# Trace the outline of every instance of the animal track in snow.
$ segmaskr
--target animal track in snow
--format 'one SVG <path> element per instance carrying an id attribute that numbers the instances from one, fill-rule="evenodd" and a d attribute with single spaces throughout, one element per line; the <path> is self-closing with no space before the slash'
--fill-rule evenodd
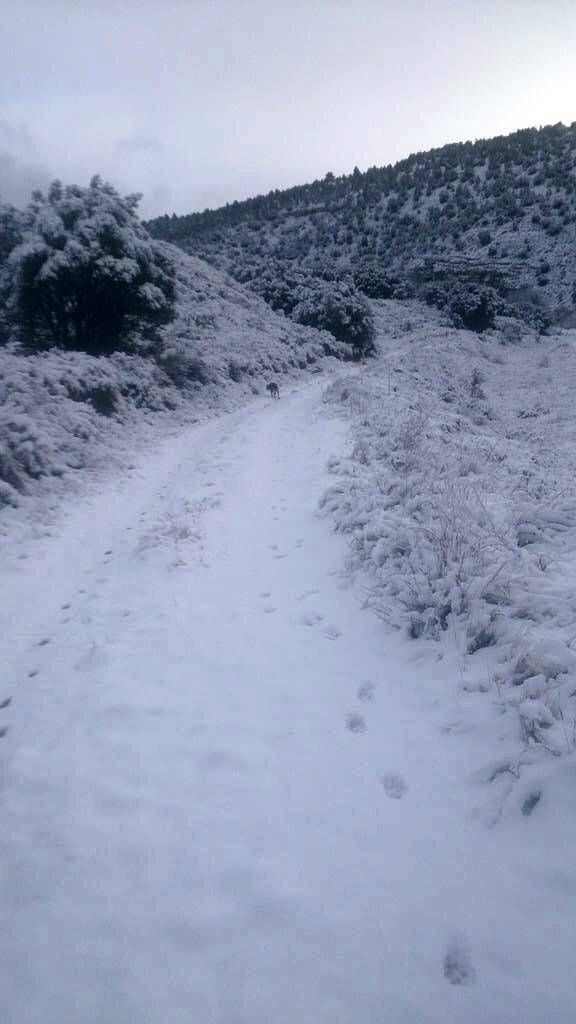
<path id="1" fill-rule="evenodd" d="M 236 754 L 232 751 L 222 750 L 213 750 L 202 755 L 198 762 L 198 767 L 200 771 L 206 774 L 244 774 L 250 771 L 250 767 L 248 762 L 243 757 Z"/>
<path id="2" fill-rule="evenodd" d="M 359 686 L 357 693 L 358 699 L 366 702 L 368 701 L 372 701 L 374 698 L 376 688 L 374 683 L 370 682 L 365 682 Z"/>
<path id="3" fill-rule="evenodd" d="M 452 937 L 445 952 L 443 963 L 443 975 L 450 984 L 458 986 L 467 986 L 473 984 L 476 978 L 476 972 L 472 962 L 468 945 L 464 936 L 458 934 Z"/>
<path id="4" fill-rule="evenodd" d="M 393 773 L 388 773 L 382 777 L 382 785 L 387 796 L 392 799 L 401 799 L 405 794 L 407 790 L 407 784 L 401 775 Z"/>
<path id="5" fill-rule="evenodd" d="M 354 733 L 362 733 L 366 731 L 367 726 L 364 718 L 360 715 L 356 713 L 352 713 L 347 716 L 346 724 L 348 730 Z"/>
<path id="6" fill-rule="evenodd" d="M 306 599 L 319 593 L 318 588 L 312 588 L 307 590 L 306 590 L 299 595 L 297 599 L 300 602 L 306 600 Z"/>
<path id="7" fill-rule="evenodd" d="M 329 624 L 323 629 L 323 633 L 327 638 L 331 639 L 335 639 L 339 638 L 342 634 L 340 629 L 335 625 Z"/>
<path id="8" fill-rule="evenodd" d="M 268 614 L 273 613 L 277 610 L 276 607 L 269 604 L 268 604 L 263 607 L 263 611 Z"/>
<path id="9" fill-rule="evenodd" d="M 323 614 L 315 611 L 310 611 L 302 614 L 297 620 L 300 625 L 304 625 L 310 627 L 317 625 L 324 620 Z"/>

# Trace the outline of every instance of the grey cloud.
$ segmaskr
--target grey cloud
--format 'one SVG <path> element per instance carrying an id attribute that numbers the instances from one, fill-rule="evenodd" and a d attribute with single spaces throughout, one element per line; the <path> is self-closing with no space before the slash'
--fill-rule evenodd
<path id="1" fill-rule="evenodd" d="M 29 200 L 33 190 L 45 187 L 54 176 L 47 165 L 37 160 L 37 147 L 33 134 L 26 125 L 12 123 L 6 119 L 0 119 L 0 200 L 19 206 L 25 205 Z"/>
<path id="2" fill-rule="evenodd" d="M 140 136 L 134 136 L 120 139 L 117 143 L 117 147 L 120 152 L 139 154 L 143 153 L 160 154 L 165 148 L 164 142 L 156 138 Z"/>

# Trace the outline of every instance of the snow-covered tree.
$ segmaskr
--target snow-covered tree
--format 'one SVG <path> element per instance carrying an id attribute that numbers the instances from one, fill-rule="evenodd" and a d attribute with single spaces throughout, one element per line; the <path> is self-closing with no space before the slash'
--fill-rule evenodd
<path id="1" fill-rule="evenodd" d="M 140 196 L 121 197 L 112 186 L 94 177 L 87 188 L 53 182 L 46 196 L 37 191 L 24 214 L 23 241 L 12 250 L 3 270 L 2 289 L 8 320 L 23 342 L 35 349 L 54 346 L 96 353 L 108 353 L 122 346 L 131 335 L 149 330 L 172 320 L 175 290 L 173 266 L 161 243 L 153 241 L 138 219 L 136 211 Z"/>
<path id="2" fill-rule="evenodd" d="M 22 239 L 22 232 L 23 220 L 21 212 L 12 206 L 0 202 L 0 265 L 2 265 L 15 247 Z"/>
<path id="3" fill-rule="evenodd" d="M 0 202 L 0 276 L 2 272 L 2 268 L 13 249 L 22 241 L 22 214 L 14 207 Z M 0 300 L 0 345 L 4 344 L 10 339 L 10 328 L 4 304 Z"/>
<path id="4" fill-rule="evenodd" d="M 372 312 L 368 303 L 352 285 L 342 281 L 325 282 L 315 281 L 314 287 L 304 290 L 301 299 L 293 310 L 292 317 L 301 324 L 327 330 L 338 340 L 351 345 L 357 359 L 374 353 L 374 325 Z"/>

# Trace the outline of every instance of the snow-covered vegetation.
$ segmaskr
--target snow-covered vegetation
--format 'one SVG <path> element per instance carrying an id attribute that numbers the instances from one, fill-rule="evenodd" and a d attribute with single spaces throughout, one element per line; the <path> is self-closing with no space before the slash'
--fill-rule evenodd
<path id="1" fill-rule="evenodd" d="M 502 775 L 507 783 L 522 766 L 576 751 L 576 654 L 573 558 L 576 541 L 576 420 L 574 416 L 574 333 L 564 332 L 543 339 L 516 322 L 499 320 L 495 329 L 480 334 L 452 328 L 447 318 L 414 302 L 377 303 L 379 357 L 360 372 L 338 378 L 327 390 L 326 401 L 353 418 L 355 442 L 349 457 L 334 459 L 330 467 L 337 478 L 321 505 L 334 516 L 338 529 L 350 537 L 350 568 L 368 570 L 369 604 L 388 622 L 400 628 L 434 659 L 435 653 L 457 658 L 463 694 L 487 694 L 494 710 L 493 725 L 506 747 L 500 766 L 494 766 L 494 777 Z"/>
<path id="2" fill-rule="evenodd" d="M 323 182 L 316 197 L 339 196 L 323 210 L 309 204 L 315 185 L 259 207 L 258 200 L 199 218 L 208 262 L 149 236 L 135 218 L 135 204 L 94 181 L 88 190 L 53 189 L 26 211 L 0 210 L 4 306 L 0 310 L 0 528 L 6 599 L 0 609 L 0 749 L 4 786 L 0 918 L 10 1020 L 152 1020 L 341 1021 L 464 1021 L 468 1024 L 567 1023 L 573 1007 L 574 769 L 576 762 L 576 499 L 575 332 L 554 326 L 550 281 L 562 282 L 562 304 L 573 265 L 539 257 L 540 283 L 505 273 L 494 234 L 518 233 L 523 223 L 492 185 L 520 174 L 498 170 L 508 146 L 495 140 L 407 160 L 402 168 Z M 518 135 L 510 153 L 532 152 L 538 173 L 567 193 L 562 230 L 543 230 L 551 245 L 573 232 L 571 129 Z M 484 270 L 451 229 L 459 206 L 467 210 L 466 237 L 489 251 Z M 432 244 L 434 261 L 408 274 L 411 238 Z M 63 517 L 58 497 L 70 495 L 75 479 L 83 483 Z M 362 226 L 370 215 L 382 226 L 379 244 Z M 282 402 L 264 397 L 271 379 L 281 384 Z M 305 377 L 323 367 L 332 379 Z M 463 195 L 477 194 L 482 214 Z"/>
<path id="3" fill-rule="evenodd" d="M 99 354 L 112 352 L 126 345 L 131 337 L 169 322 L 173 317 L 174 290 L 172 261 L 166 251 L 152 240 L 137 218 L 138 195 L 121 197 L 114 188 L 95 176 L 87 189 L 53 182 L 46 196 L 37 191 L 19 221 L 20 241 L 8 254 L 0 276 L 0 282 L 5 316 L 16 337 L 31 351 L 53 347 Z"/>
<path id="4" fill-rule="evenodd" d="M 263 391 L 270 376 L 296 375 L 330 355 L 350 359 L 353 349 L 324 331 L 293 324 L 228 276 L 166 243 L 152 242 L 135 217 L 133 199 L 124 200 L 96 179 L 88 189 L 53 187 L 48 198 L 37 197 L 25 213 L 4 218 L 13 246 L 6 245 L 3 280 L 5 302 L 4 345 L 0 345 L 0 508 L 17 507 L 25 496 L 64 490 L 79 469 L 103 464 L 117 445 L 141 442 L 154 423 L 171 424 L 233 406 Z M 154 298 L 160 280 L 170 301 L 170 318 L 162 300 Z M 117 303 L 117 291 L 129 293 L 126 302 Z M 111 312 L 120 308 L 125 315 L 110 320 Z M 142 296 L 130 299 L 132 284 Z"/>
<path id="5" fill-rule="evenodd" d="M 565 322 L 573 319 L 576 275 L 573 256 L 576 239 L 576 123 L 517 131 L 511 135 L 456 144 L 413 155 L 393 166 L 375 167 L 338 177 L 330 173 L 322 180 L 226 206 L 222 209 L 180 217 L 166 215 L 149 223 L 152 233 L 180 245 L 258 286 L 259 275 L 273 260 L 291 265 L 315 281 L 329 272 L 366 279 L 365 269 L 400 279 L 404 287 L 420 290 L 432 282 L 481 282 L 496 287 L 501 295 L 530 312 L 543 306 L 557 319 Z"/>

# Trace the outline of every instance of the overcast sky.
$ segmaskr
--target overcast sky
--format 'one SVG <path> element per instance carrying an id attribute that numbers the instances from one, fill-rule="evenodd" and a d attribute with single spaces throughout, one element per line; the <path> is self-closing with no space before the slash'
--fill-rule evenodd
<path id="1" fill-rule="evenodd" d="M 0 48 L 0 197 L 19 204 L 27 200 L 31 189 L 57 176 L 65 182 L 85 183 L 98 172 L 123 191 L 143 191 L 142 215 L 192 211 L 322 177 L 330 170 L 337 174 L 393 162 L 410 153 L 451 142 L 506 133 L 517 128 L 576 120 L 576 0 L 20 0 L 2 0 Z"/>

